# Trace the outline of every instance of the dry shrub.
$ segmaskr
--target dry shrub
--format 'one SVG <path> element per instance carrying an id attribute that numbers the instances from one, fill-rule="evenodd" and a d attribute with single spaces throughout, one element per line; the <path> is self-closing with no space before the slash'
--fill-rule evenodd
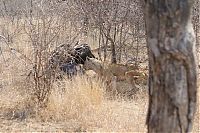
<path id="1" fill-rule="evenodd" d="M 40 115 L 43 118 L 41 119 L 59 121 L 73 119 L 81 119 L 82 116 L 83 118 L 83 114 L 88 111 L 92 111 L 97 108 L 101 105 L 104 99 L 104 93 L 105 87 L 103 83 L 100 80 L 96 79 L 91 80 L 84 76 L 77 76 L 79 77 L 75 77 L 72 81 L 68 80 L 57 82 L 54 85 L 54 87 L 50 95 L 49 100 L 47 104 L 47 107 L 42 111 Z"/>
<path id="2" fill-rule="evenodd" d="M 142 100 L 138 100 L 137 103 L 131 100 L 127 101 L 122 98 L 111 100 L 106 99 L 105 92 L 105 87 L 103 82 L 95 78 L 91 79 L 84 77 L 86 76 L 80 76 L 82 77 L 77 77 L 72 80 L 73 81 L 67 80 L 55 83 L 46 108 L 41 110 L 38 115 L 38 119 L 47 122 L 65 122 L 68 129 L 67 131 L 74 126 L 72 131 L 145 131 L 146 129 L 145 124 L 144 124 L 147 106 L 147 98 L 143 98 Z M 141 93 L 137 95 L 144 95 L 144 93 Z"/>
<path id="3" fill-rule="evenodd" d="M 29 95 L 30 91 L 21 91 L 28 88 L 28 86 L 20 84 L 15 85 L 11 88 L 5 88 L 5 90 L 1 91 L 0 97 L 0 110 L 4 109 L 5 114 L 9 116 L 9 118 L 13 119 L 17 118 L 22 119 L 30 118 L 30 115 L 35 117 L 27 120 L 29 122 L 27 127 L 23 126 L 25 128 L 18 127 L 19 131 L 30 131 L 31 127 L 33 131 L 50 131 L 50 128 L 47 123 L 51 123 L 51 127 L 58 129 L 54 131 L 145 131 L 146 129 L 144 122 L 145 120 L 147 104 L 147 98 L 142 99 L 135 102 L 135 99 L 133 100 L 126 101 L 122 99 L 108 100 L 105 96 L 105 87 L 104 83 L 100 80 L 95 78 L 88 78 L 84 76 L 78 76 L 71 81 L 67 79 L 62 81 L 58 81 L 53 85 L 53 89 L 49 97 L 49 100 L 46 108 L 38 108 L 30 107 L 31 103 L 33 102 Z M 46 128 L 41 127 L 40 123 L 47 124 Z M 58 123 L 60 123 L 64 126 L 59 130 Z M 9 130 L 16 131 L 16 129 L 11 126 Z M 34 128 L 35 123 L 39 127 Z M 37 111 L 35 115 L 33 111 Z M 15 122 L 13 120 L 13 125 Z"/>
<path id="4" fill-rule="evenodd" d="M 5 118 L 10 119 L 17 119 L 24 120 L 34 115 L 35 114 L 34 109 L 33 103 L 30 98 L 28 94 L 23 92 L 26 92 L 23 89 L 25 88 L 19 88 L 16 86 L 17 87 L 10 88 L 6 88 L 3 90 L 1 90 L 0 97 L 0 114 L 4 116 Z M 23 90 L 20 90 L 21 89 Z"/>
<path id="5" fill-rule="evenodd" d="M 34 113 L 34 104 L 31 98 L 31 90 L 32 86 L 27 82 L 26 77 L 26 73 L 29 69 L 28 65 L 26 65 L 24 61 L 20 59 L 12 53 L 6 52 L 4 52 L 3 55 L 5 57 L 6 63 L 1 57 L 0 60 L 2 62 L 0 66 L 1 66 L 0 89 L 0 114 L 4 114 L 2 115 L 7 117 L 5 118 L 14 119 L 25 119 Z"/>

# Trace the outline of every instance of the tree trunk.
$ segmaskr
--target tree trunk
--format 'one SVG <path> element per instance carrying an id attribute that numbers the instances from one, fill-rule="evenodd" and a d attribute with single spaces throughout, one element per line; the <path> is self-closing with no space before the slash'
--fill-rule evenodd
<path id="1" fill-rule="evenodd" d="M 190 132 L 192 128 L 192 122 L 194 115 L 196 105 L 197 79 L 196 74 L 195 43 L 195 37 L 191 21 L 191 9 L 193 0 L 153 0 L 146 0 L 145 11 L 147 33 L 147 37 L 149 60 L 149 107 L 147 119 L 148 132 L 162 132 L 166 133 L 179 132 Z"/>
<path id="2" fill-rule="evenodd" d="M 101 41 L 102 35 L 101 31 L 102 31 L 101 27 L 100 26 L 99 35 L 99 41 L 98 39 L 99 43 L 98 41 L 99 44 L 98 49 L 99 47 L 98 54 L 99 58 L 102 62 L 101 49 L 102 45 L 100 44 L 104 41 Z"/>
<path id="3" fill-rule="evenodd" d="M 104 61 L 106 61 L 107 57 L 107 50 L 109 41 L 105 34 L 106 33 L 104 33 L 106 41 L 103 49 L 104 51 Z M 110 30 L 112 29 L 108 28 L 107 31 L 106 35 L 107 33 L 107 35 L 110 34 Z M 104 37 L 102 33 L 102 39 Z"/>
<path id="4" fill-rule="evenodd" d="M 113 38 L 110 38 L 111 44 L 111 53 L 112 51 L 111 58 L 111 63 L 116 64 L 117 62 L 116 52 L 115 47 L 115 42 L 111 39 Z"/>
<path id="5" fill-rule="evenodd" d="M 121 63 L 122 53 L 122 46 L 123 48 L 122 40 L 123 34 L 124 22 L 122 22 L 120 29 L 119 43 L 119 56 L 118 54 L 119 58 L 118 56 L 118 62 Z"/>
<path id="6" fill-rule="evenodd" d="M 111 45 L 111 63 L 116 64 L 117 62 L 115 46 L 115 40 L 114 39 L 116 38 L 113 39 L 110 34 L 112 33 L 110 33 L 111 29 L 111 24 L 109 24 L 107 29 L 107 33 L 104 33 L 106 32 L 102 30 L 103 33 L 107 40 L 110 41 Z M 115 31 L 116 33 L 116 28 Z"/>

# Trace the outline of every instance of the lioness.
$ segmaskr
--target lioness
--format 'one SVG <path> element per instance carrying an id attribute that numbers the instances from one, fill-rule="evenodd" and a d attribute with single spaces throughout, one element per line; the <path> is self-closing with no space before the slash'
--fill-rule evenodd
<path id="1" fill-rule="evenodd" d="M 96 72 L 97 74 L 105 80 L 107 84 L 112 84 L 113 79 L 116 79 L 116 81 L 125 80 L 129 82 L 134 88 L 135 86 L 135 81 L 141 79 L 139 80 L 143 79 L 145 80 L 147 79 L 143 77 L 147 77 L 147 75 L 145 71 L 141 71 L 136 67 L 132 65 L 114 64 L 107 64 L 103 63 L 100 61 L 96 59 L 87 58 L 84 64 L 84 68 L 87 70 L 92 70 Z"/>

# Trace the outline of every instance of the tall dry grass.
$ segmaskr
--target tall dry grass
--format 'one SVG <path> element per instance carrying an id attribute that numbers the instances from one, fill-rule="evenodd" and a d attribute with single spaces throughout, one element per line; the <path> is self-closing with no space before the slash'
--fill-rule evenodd
<path id="1" fill-rule="evenodd" d="M 47 107 L 42 111 L 41 116 L 42 118 L 48 120 L 52 120 L 59 121 L 71 119 L 82 119 L 84 113 L 89 111 L 93 111 L 98 108 L 102 104 L 105 99 L 104 100 L 105 87 L 103 83 L 100 80 L 96 79 L 92 79 L 92 80 L 84 76 L 77 76 L 79 77 L 75 77 L 71 82 L 71 80 L 59 81 L 54 84 L 54 87 L 50 95 L 49 102 L 48 100 Z"/>
<path id="2" fill-rule="evenodd" d="M 97 79 L 92 79 L 85 77 L 79 76 L 81 77 L 77 77 L 71 81 L 69 80 L 60 81 L 55 83 L 48 102 L 46 108 L 37 108 L 37 106 L 33 106 L 34 104 L 27 91 L 22 91 L 20 92 L 16 85 L 11 88 L 4 88 L 4 91 L 1 91 L 0 106 L 1 113 L 0 113 L 3 117 L 2 121 L 5 123 L 2 127 L 7 127 L 8 131 L 52 131 L 50 130 L 57 131 L 146 131 L 145 122 L 146 111 L 147 107 L 147 99 L 146 94 L 141 92 L 138 96 L 143 96 L 143 99 L 139 99 L 129 100 L 120 98 L 113 100 L 108 100 L 105 94 L 105 88 L 104 84 L 101 80 Z M 22 128 L 18 127 L 12 127 L 8 125 L 6 121 L 8 119 L 14 121 L 11 123 L 17 123 L 25 120 L 28 126 Z M 54 130 L 51 128 L 56 128 L 56 123 L 62 123 L 63 127 Z M 42 127 L 39 126 L 47 124 L 51 122 L 51 127 L 48 126 Z M 33 129 L 33 127 L 37 122 L 38 128 Z M 25 87 L 20 89 L 26 89 Z"/>

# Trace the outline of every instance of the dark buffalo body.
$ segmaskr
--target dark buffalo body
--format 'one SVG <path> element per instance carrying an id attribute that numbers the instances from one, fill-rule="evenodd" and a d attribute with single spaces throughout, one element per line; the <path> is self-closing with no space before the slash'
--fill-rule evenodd
<path id="1" fill-rule="evenodd" d="M 74 47 L 75 53 L 74 58 L 75 56 L 75 60 L 77 64 L 84 64 L 84 62 L 85 62 L 87 57 L 94 58 L 96 57 L 92 54 L 91 49 L 88 45 L 89 44 L 81 44 L 80 46 L 76 46 Z"/>
<path id="2" fill-rule="evenodd" d="M 72 77 L 72 76 L 77 74 L 77 68 L 79 65 L 80 64 L 84 64 L 84 61 L 85 63 L 87 57 L 94 58 L 96 57 L 92 54 L 91 49 L 88 44 L 81 44 L 74 47 L 69 47 L 71 46 L 66 44 L 58 47 L 52 52 L 49 62 L 49 67 L 54 70 L 53 71 L 57 69 L 57 70 L 60 69 L 62 73 L 63 72 L 66 73 L 68 77 Z"/>

